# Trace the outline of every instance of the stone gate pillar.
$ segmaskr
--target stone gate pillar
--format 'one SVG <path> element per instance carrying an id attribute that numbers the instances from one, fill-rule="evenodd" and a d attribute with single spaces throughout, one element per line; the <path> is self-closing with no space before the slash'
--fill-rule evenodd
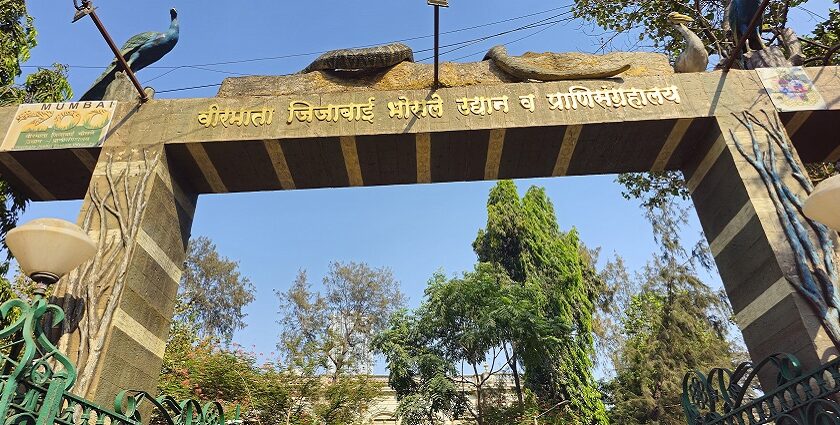
<path id="1" fill-rule="evenodd" d="M 826 257 L 831 265 L 836 258 L 835 250 L 822 249 L 826 238 L 836 242 L 836 234 L 808 221 L 795 203 L 807 196 L 809 183 L 799 160 L 775 111 L 754 111 L 752 115 L 741 114 L 716 117 L 713 129 L 683 170 L 697 212 L 734 311 L 737 324 L 742 331 L 751 359 L 757 361 L 777 352 L 793 353 L 802 361 L 807 372 L 837 353 L 827 331 L 821 324 L 819 308 L 815 309 L 814 298 L 802 295 L 809 281 L 820 283 L 820 269 L 827 274 Z M 759 376 L 766 389 L 776 383 L 768 376 Z M 827 318 L 837 323 L 837 309 L 828 309 Z M 811 243 L 790 239 L 804 232 Z M 831 298 L 822 287 L 819 291 L 823 298 Z M 836 290 L 836 276 L 831 286 Z"/>
<path id="2" fill-rule="evenodd" d="M 79 378 L 73 391 L 106 406 L 111 405 L 114 396 L 122 389 L 144 390 L 154 394 L 159 374 L 182 270 L 197 197 L 170 166 L 165 149 L 160 145 L 142 148 L 105 147 L 99 156 L 78 222 L 100 246 L 95 259 L 83 265 L 62 281 L 56 289 L 56 304 L 62 306 L 67 314 L 59 347 L 77 364 Z"/>

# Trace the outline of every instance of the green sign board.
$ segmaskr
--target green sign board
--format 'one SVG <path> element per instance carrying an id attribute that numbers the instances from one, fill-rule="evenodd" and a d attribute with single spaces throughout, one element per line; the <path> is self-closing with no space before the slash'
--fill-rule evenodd
<path id="1" fill-rule="evenodd" d="M 3 150 L 31 150 L 97 147 L 103 142 L 110 126 L 116 105 L 116 101 L 92 101 L 90 102 L 78 102 L 35 104 L 24 104 L 19 106 L 11 125 L 7 132 L 2 145 Z"/>

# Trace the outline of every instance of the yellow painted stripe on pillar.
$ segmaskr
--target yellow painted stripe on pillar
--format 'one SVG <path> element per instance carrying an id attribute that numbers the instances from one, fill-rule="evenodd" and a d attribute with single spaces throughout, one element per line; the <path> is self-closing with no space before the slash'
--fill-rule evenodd
<path id="1" fill-rule="evenodd" d="M 722 134 L 717 138 L 712 146 L 702 160 L 695 171 L 689 179 L 687 183 L 689 191 L 693 193 L 705 177 L 726 147 L 726 143 Z"/>
<path id="2" fill-rule="evenodd" d="M 773 307 L 790 295 L 794 290 L 793 286 L 788 282 L 786 278 L 782 277 L 765 290 L 739 312 L 735 314 L 735 320 L 740 329 L 743 330 L 765 314 Z"/>
<path id="3" fill-rule="evenodd" d="M 34 194 L 41 200 L 56 200 L 55 196 L 44 186 L 16 160 L 10 154 L 0 154 L 0 160 L 10 171 L 18 179 L 28 188 L 30 192 Z"/>
<path id="4" fill-rule="evenodd" d="M 355 136 L 340 136 L 340 142 L 346 169 L 350 186 L 363 186 L 363 180 L 358 156 Z"/>
<path id="5" fill-rule="evenodd" d="M 164 271 L 176 284 L 179 284 L 183 273 L 182 267 L 175 263 L 160 247 L 155 240 L 142 229 L 141 228 L 136 239 L 138 244 Z"/>
<path id="6" fill-rule="evenodd" d="M 812 111 L 800 111 L 795 113 L 789 122 L 784 126 L 787 132 L 789 137 L 793 137 L 793 136 L 801 127 L 805 123 L 812 113 Z"/>
<path id="7" fill-rule="evenodd" d="M 561 176 L 566 175 L 582 129 L 582 125 L 571 125 L 566 127 L 563 138 L 562 144 L 556 160 L 552 175 L 555 176 Z"/>
<path id="8" fill-rule="evenodd" d="M 685 119 L 677 119 L 674 124 L 665 143 L 659 153 L 650 171 L 659 172 L 664 170 L 671 158 L 673 154 L 682 141 L 689 127 L 693 121 L 693 118 L 689 118 Z"/>
<path id="9" fill-rule="evenodd" d="M 283 189 L 288 190 L 295 189 L 296 187 L 294 180 L 285 158 L 285 155 L 279 140 L 264 140 L 263 142 L 273 166 L 273 168 L 280 184 Z"/>
<path id="10" fill-rule="evenodd" d="M 722 251 L 749 222 L 756 214 L 755 209 L 751 201 L 747 201 L 744 205 L 721 231 L 709 245 L 713 256 L 718 256 Z"/>
<path id="11" fill-rule="evenodd" d="M 163 358 L 166 346 L 166 342 L 162 339 L 150 331 L 127 313 L 121 308 L 117 308 L 113 316 L 112 325 L 124 333 L 140 345 L 154 354 L 157 358 Z"/>
<path id="12" fill-rule="evenodd" d="M 198 143 L 188 143 L 186 145 L 187 149 L 210 187 L 215 193 L 224 193 L 228 191 L 217 171 L 202 145 Z"/>
<path id="13" fill-rule="evenodd" d="M 430 163 L 431 153 L 430 133 L 420 133 L 415 135 L 416 153 L 417 183 L 430 183 L 431 181 Z"/>
<path id="14" fill-rule="evenodd" d="M 503 150 L 506 129 L 493 129 L 490 132 L 484 176 L 485 180 L 494 180 L 498 179 L 501 158 Z"/>

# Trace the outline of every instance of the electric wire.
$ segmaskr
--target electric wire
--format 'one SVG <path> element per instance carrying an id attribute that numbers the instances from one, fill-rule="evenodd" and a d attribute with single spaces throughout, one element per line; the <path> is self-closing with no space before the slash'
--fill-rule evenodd
<path id="1" fill-rule="evenodd" d="M 331 50 L 297 53 L 266 57 L 252 58 L 206 63 L 164 66 L 162 65 L 151 65 L 146 69 L 177 69 L 193 67 L 203 67 L 275 60 L 317 55 L 325 53 Z M 452 34 L 495 25 L 515 21 L 564 9 L 570 9 L 572 4 L 561 6 L 541 11 L 482 24 L 445 31 L 440 33 L 442 35 Z M 429 35 L 417 36 L 391 41 L 387 43 L 405 42 L 435 37 L 433 33 Z M 105 69 L 109 66 L 77 65 L 68 65 L 69 67 L 83 69 Z M 49 68 L 49 66 L 41 65 L 22 65 L 22 67 L 29 68 Z M 382 44 L 369 44 L 360 46 L 350 47 L 352 49 L 378 46 Z M 417 52 L 430 51 L 434 49 L 424 49 Z"/>
<path id="2" fill-rule="evenodd" d="M 506 45 L 510 45 L 529 38 L 534 36 L 547 30 L 555 26 L 562 21 L 557 21 L 545 27 L 525 36 L 519 38 L 504 44 Z M 482 54 L 486 54 L 486 50 L 482 50 L 470 54 L 451 59 L 453 61 L 457 61 Z"/>
<path id="3" fill-rule="evenodd" d="M 511 33 L 541 26 L 551 24 L 552 22 L 542 23 L 544 21 L 560 17 L 572 13 L 568 11 L 514 29 L 491 35 L 438 46 L 442 48 L 461 46 L 442 53 L 444 55 L 481 42 L 493 38 Z M 184 65 L 173 68 L 145 81 L 144 84 L 147 84 L 179 69 L 188 68 L 198 69 L 234 75 L 250 75 L 221 70 L 217 70 L 208 68 L 203 68 L 203 66 L 210 66 L 214 64 L 200 66 L 198 65 Z M 433 51 L 435 48 L 429 48 L 412 51 L 416 54 Z M 416 61 L 421 62 L 434 58 L 433 56 Z M 553 22 L 554 24 L 564 21 L 563 19 Z M 297 55 L 309 55 L 311 54 L 294 54 Z M 362 47 L 352 47 L 351 49 L 356 48 Z M 317 54 L 313 52 L 311 55 Z"/>
<path id="4" fill-rule="evenodd" d="M 566 16 L 573 12 L 566 11 L 519 27 L 493 34 L 468 40 L 443 45 L 440 47 L 455 47 L 440 54 L 442 56 L 485 41 L 498 37 L 521 31 L 535 28 L 544 27 L 535 32 L 519 38 L 510 43 L 514 43 L 529 38 L 545 31 L 555 26 L 560 23 L 569 21 L 570 17 Z M 221 86 L 222 83 L 214 83 L 180 88 L 160 90 L 155 93 L 165 93 Z M 182 68 L 196 68 L 201 69 L 201 66 L 195 65 L 184 65 L 167 71 L 147 81 L 148 82 L 161 77 Z M 472 56 L 479 54 L 479 52 L 475 52 L 453 60 L 457 60 Z M 419 60 L 418 62 L 422 62 L 433 58 L 433 56 Z M 415 52 L 426 52 L 434 49 L 422 49 Z M 215 70 L 216 72 L 227 73 L 227 71 Z M 215 65 L 213 64 L 204 64 L 204 66 Z M 304 54 L 295 54 L 299 56 Z"/>
<path id="5" fill-rule="evenodd" d="M 569 20 L 568 18 L 562 18 L 554 21 L 542 22 L 546 20 L 556 18 L 563 15 L 560 14 L 531 24 L 495 34 L 479 38 L 465 42 L 465 44 L 461 46 L 441 53 L 441 56 L 451 53 L 487 40 L 512 33 L 519 31 L 546 26 L 543 30 L 534 33 L 534 35 L 550 28 L 562 22 L 565 22 Z M 417 62 L 421 62 L 435 58 L 432 56 L 421 59 Z M 466 56 L 466 57 L 473 56 L 478 53 L 474 53 Z M 449 46 L 440 46 L 444 48 Z"/>

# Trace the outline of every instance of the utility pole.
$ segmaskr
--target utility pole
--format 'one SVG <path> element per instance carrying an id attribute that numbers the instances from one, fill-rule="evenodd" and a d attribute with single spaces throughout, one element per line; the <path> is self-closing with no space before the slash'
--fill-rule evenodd
<path id="1" fill-rule="evenodd" d="M 439 76 L 439 51 L 440 19 L 440 7 L 448 7 L 448 0 L 427 0 L 427 4 L 434 7 L 434 79 L 433 88 L 437 89 L 440 85 Z"/>

